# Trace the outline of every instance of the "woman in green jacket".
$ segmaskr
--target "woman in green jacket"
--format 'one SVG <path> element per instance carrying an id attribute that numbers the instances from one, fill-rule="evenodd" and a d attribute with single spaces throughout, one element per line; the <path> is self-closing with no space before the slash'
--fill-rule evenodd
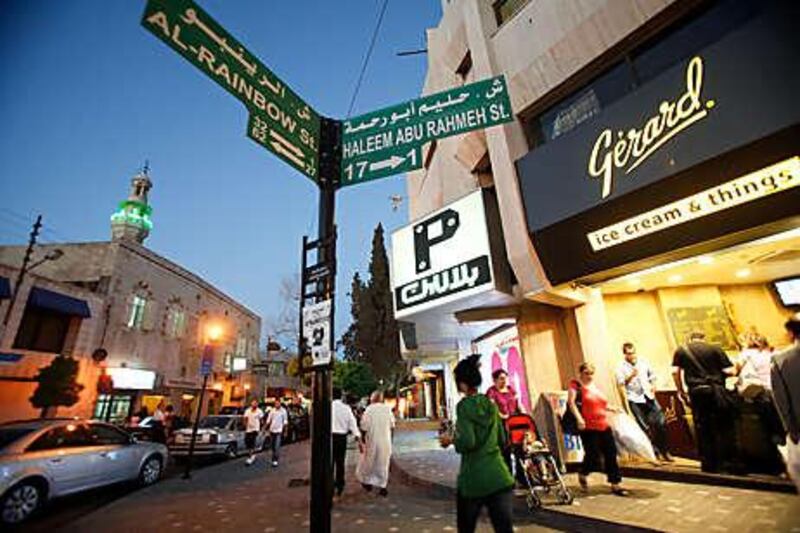
<path id="1" fill-rule="evenodd" d="M 509 533 L 513 531 L 512 520 L 512 491 L 514 482 L 501 454 L 505 436 L 497 408 L 494 403 L 478 391 L 481 381 L 479 366 L 480 354 L 474 354 L 459 362 L 453 372 L 459 390 L 465 397 L 457 404 L 457 417 L 454 437 L 444 434 L 440 436 L 440 443 L 444 447 L 454 444 L 457 452 L 462 456 L 457 486 L 457 524 L 459 533 L 471 533 L 475 531 L 478 518 L 483 507 L 487 507 L 490 519 L 496 533 Z"/>

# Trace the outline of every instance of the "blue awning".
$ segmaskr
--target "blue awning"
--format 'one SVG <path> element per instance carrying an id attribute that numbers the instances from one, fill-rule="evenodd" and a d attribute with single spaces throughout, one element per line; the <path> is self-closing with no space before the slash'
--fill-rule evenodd
<path id="1" fill-rule="evenodd" d="M 10 298 L 11 293 L 9 279 L 1 276 L 0 277 L 0 299 L 6 298 Z"/>
<path id="2" fill-rule="evenodd" d="M 32 287 L 27 304 L 42 309 L 46 309 L 78 317 L 87 318 L 91 316 L 89 307 L 86 301 L 52 291 L 36 287 Z"/>

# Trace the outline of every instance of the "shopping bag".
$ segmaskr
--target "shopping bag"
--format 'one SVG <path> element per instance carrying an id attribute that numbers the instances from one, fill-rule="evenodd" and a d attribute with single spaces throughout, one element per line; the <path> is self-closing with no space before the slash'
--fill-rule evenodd
<path id="1" fill-rule="evenodd" d="M 786 437 L 786 446 L 777 446 L 785 463 L 787 472 L 790 478 L 794 483 L 797 488 L 798 492 L 800 492 L 800 443 L 795 444 L 789 436 Z"/>
<path id="2" fill-rule="evenodd" d="M 650 461 L 656 461 L 656 457 L 652 444 L 647 436 L 633 418 L 625 413 L 609 413 L 609 423 L 616 443 L 618 456 L 624 459 L 631 456 Z"/>

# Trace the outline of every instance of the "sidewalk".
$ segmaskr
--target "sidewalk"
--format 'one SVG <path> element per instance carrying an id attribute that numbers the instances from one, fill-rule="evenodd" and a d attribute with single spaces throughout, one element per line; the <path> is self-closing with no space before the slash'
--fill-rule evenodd
<path id="1" fill-rule="evenodd" d="M 601 520 L 635 527 L 678 532 L 746 532 L 784 531 L 800 532 L 800 495 L 735 488 L 630 478 L 625 479 L 624 484 L 631 492 L 631 496 L 625 499 L 612 495 L 600 473 L 590 476 L 590 490 L 586 494 L 579 489 L 576 474 L 567 474 L 567 482 L 576 498 L 572 506 L 560 505 L 545 499 L 545 509 L 552 512 Z M 426 487 L 438 494 L 454 493 L 458 467 L 460 459 L 452 447 L 443 451 L 438 445 L 436 431 L 402 428 L 395 434 L 393 464 L 405 479 Z"/>

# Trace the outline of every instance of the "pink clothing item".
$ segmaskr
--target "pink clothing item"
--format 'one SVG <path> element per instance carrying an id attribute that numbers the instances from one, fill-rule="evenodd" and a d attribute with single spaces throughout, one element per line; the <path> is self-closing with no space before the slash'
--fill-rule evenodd
<path id="1" fill-rule="evenodd" d="M 507 388 L 506 392 L 501 392 L 493 385 L 486 391 L 486 396 L 496 404 L 501 414 L 506 415 L 510 415 L 516 413 L 518 410 L 518 402 L 516 393 L 510 385 Z"/>

